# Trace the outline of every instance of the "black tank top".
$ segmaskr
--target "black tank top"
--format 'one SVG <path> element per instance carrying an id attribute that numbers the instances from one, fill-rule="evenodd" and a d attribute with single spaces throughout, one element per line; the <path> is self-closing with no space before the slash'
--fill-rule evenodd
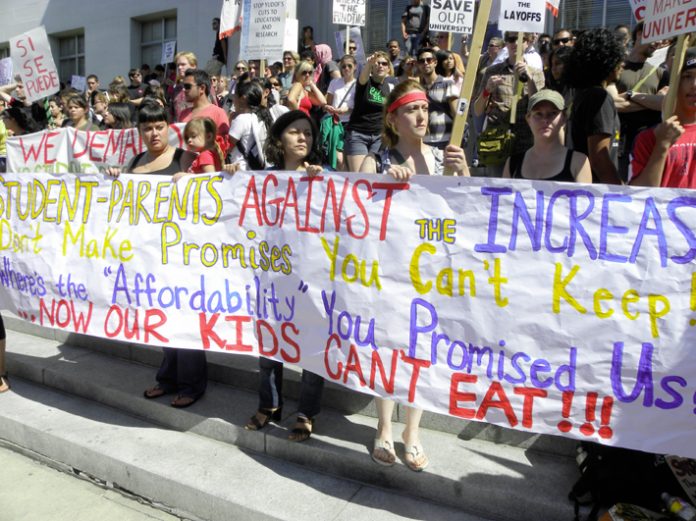
<path id="1" fill-rule="evenodd" d="M 534 180 L 557 181 L 572 182 L 576 181 L 570 168 L 573 152 L 570 148 L 567 152 L 564 165 L 561 172 L 552 177 L 540 179 L 532 179 Z M 522 166 L 526 152 L 515 154 L 510 157 L 510 168 L 511 178 L 523 178 L 521 174 Z"/>
<path id="2" fill-rule="evenodd" d="M 149 175 L 173 175 L 179 172 L 183 171 L 180 161 L 184 151 L 184 150 L 177 147 L 170 163 L 166 168 L 146 173 Z M 137 165 L 147 152 L 145 151 L 134 157 L 131 163 L 130 170 L 135 169 Z"/>

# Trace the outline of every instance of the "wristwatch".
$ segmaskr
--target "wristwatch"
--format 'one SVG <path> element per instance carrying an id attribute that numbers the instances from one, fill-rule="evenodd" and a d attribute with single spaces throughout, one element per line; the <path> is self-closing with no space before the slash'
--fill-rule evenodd
<path id="1" fill-rule="evenodd" d="M 626 93 L 626 98 L 629 102 L 635 93 L 631 90 L 627 90 Z"/>

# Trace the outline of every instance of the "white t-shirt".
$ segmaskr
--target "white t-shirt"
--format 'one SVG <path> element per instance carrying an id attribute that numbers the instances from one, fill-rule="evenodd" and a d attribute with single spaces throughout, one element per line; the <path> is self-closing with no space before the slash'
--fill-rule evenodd
<path id="1" fill-rule="evenodd" d="M 264 124 L 258 118 L 254 113 L 244 113 L 236 116 L 232 121 L 230 126 L 229 135 L 237 142 L 231 154 L 231 163 L 241 163 L 241 170 L 248 170 L 249 168 L 245 158 L 240 149 L 243 149 L 247 155 L 251 154 L 255 155 L 265 164 L 265 158 L 263 150 L 267 136 L 267 132 Z"/>
<path id="2" fill-rule="evenodd" d="M 343 78 L 336 78 L 331 81 L 327 90 L 327 94 L 333 94 L 333 105 L 335 108 L 339 108 L 347 106 L 349 110 L 347 113 L 339 115 L 339 120 L 344 123 L 348 122 L 354 106 L 355 90 L 355 78 L 351 83 L 346 84 Z M 341 107 L 337 107 L 339 103 L 341 103 Z"/>

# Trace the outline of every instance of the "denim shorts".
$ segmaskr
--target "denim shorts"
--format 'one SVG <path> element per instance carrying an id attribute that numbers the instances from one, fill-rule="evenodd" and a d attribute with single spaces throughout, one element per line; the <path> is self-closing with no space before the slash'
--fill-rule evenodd
<path id="1" fill-rule="evenodd" d="M 345 136 L 344 141 L 344 154 L 349 155 L 367 155 L 370 153 L 378 153 L 381 146 L 381 134 L 366 134 L 355 131 L 348 131 Z"/>

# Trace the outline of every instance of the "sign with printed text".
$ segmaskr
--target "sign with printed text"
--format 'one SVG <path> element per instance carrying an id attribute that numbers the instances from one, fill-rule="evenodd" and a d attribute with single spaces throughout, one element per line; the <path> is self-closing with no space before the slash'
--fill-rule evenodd
<path id="1" fill-rule="evenodd" d="M 71 78 L 70 87 L 80 92 L 85 92 L 87 84 L 86 83 L 86 77 L 84 76 L 72 75 Z"/>
<path id="2" fill-rule="evenodd" d="M 9 57 L 0 60 L 0 85 L 7 85 L 13 82 L 13 70 L 12 59 Z"/>
<path id="3" fill-rule="evenodd" d="M 692 356 L 696 333 L 696 201 L 688 191 L 495 179 L 418 176 L 399 183 L 386 176 L 328 173 L 311 178 L 300 172 L 239 172 L 233 176 L 194 175 L 173 183 L 166 177 L 122 174 L 117 180 L 101 175 L 5 173 L 0 179 L 0 303 L 27 320 L 64 331 L 145 344 L 267 357 L 298 365 L 346 387 L 440 413 L 511 428 L 688 457 L 696 455 L 693 434 L 696 417 L 696 358 Z"/>
<path id="4" fill-rule="evenodd" d="M 647 5 L 646 0 L 629 0 L 630 6 L 631 6 L 631 10 L 635 20 L 638 22 L 643 21 L 645 16 L 645 12 Z"/>
<path id="5" fill-rule="evenodd" d="M 240 57 L 246 60 L 275 58 L 282 55 L 285 35 L 286 9 L 286 3 L 281 0 L 244 0 L 243 7 L 243 20 L 241 38 L 241 48 Z"/>
<path id="6" fill-rule="evenodd" d="M 366 0 L 333 0 L 333 16 L 332 23 L 338 25 L 361 26 L 365 26 Z"/>
<path id="7" fill-rule="evenodd" d="M 655 1 L 646 3 L 642 40 L 644 43 L 648 43 L 677 36 L 686 33 L 696 31 L 696 6 L 692 1 L 668 0 L 653 0 Z"/>
<path id="8" fill-rule="evenodd" d="M 498 26 L 501 31 L 523 32 L 535 32 L 540 33 L 544 32 L 545 17 L 546 11 L 546 4 L 545 0 L 501 0 L 500 14 L 498 21 Z"/>
<path id="9" fill-rule="evenodd" d="M 431 0 L 431 7 L 429 29 L 433 31 L 470 34 L 473 32 L 475 0 Z"/>
<path id="10" fill-rule="evenodd" d="M 165 64 L 173 62 L 176 52 L 176 40 L 171 40 L 173 41 L 168 41 L 164 42 L 162 46 L 162 50 L 161 63 Z"/>
<path id="11" fill-rule="evenodd" d="M 60 83 L 57 70 L 53 59 L 45 28 L 41 26 L 18 36 L 10 39 L 10 51 L 15 73 L 19 73 L 23 82 L 27 101 L 33 102 L 60 91 Z"/>

